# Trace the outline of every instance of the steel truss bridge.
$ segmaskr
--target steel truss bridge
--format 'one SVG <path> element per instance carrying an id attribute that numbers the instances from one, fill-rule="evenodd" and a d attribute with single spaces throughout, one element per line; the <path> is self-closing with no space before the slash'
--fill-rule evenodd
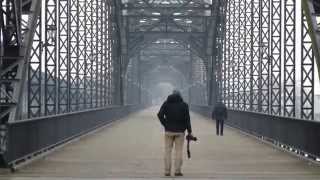
<path id="1" fill-rule="evenodd" d="M 221 100 L 228 106 L 230 115 L 229 125 L 271 142 L 314 160 L 320 157 L 320 145 L 318 141 L 320 137 L 319 97 L 320 39 L 320 2 L 315 0 L 139 0 L 1 0 L 0 35 L 1 44 L 0 71 L 0 166 L 15 168 L 28 159 L 69 141 L 98 127 L 138 110 L 152 105 L 152 99 L 157 96 L 154 92 L 154 87 L 161 82 L 168 83 L 181 90 L 191 109 L 204 115 L 209 115 L 213 105 Z"/>

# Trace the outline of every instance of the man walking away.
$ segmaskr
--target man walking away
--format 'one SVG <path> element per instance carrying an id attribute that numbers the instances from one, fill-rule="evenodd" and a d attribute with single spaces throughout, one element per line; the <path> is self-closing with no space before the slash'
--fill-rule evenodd
<path id="1" fill-rule="evenodd" d="M 215 119 L 216 121 L 216 134 L 221 136 L 223 136 L 224 120 L 227 119 L 227 109 L 224 103 L 220 102 L 218 102 L 215 106 L 213 111 L 212 114 L 212 119 Z"/>
<path id="2" fill-rule="evenodd" d="M 165 176 L 171 176 L 171 157 L 173 146 L 175 146 L 175 176 L 183 176 L 181 169 L 183 162 L 182 158 L 183 154 L 183 147 L 185 134 L 185 130 L 187 130 L 188 134 L 192 136 L 192 130 L 190 121 L 189 108 L 187 104 L 183 100 L 179 92 L 175 90 L 173 94 L 169 95 L 166 101 L 162 105 L 158 114 L 158 117 L 165 130 L 165 159 L 164 157 L 165 165 Z"/>

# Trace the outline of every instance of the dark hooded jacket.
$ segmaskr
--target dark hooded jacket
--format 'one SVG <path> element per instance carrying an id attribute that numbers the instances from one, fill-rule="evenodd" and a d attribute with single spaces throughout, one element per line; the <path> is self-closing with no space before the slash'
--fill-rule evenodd
<path id="1" fill-rule="evenodd" d="M 159 114 L 158 112 L 158 117 L 161 123 L 164 127 L 165 131 L 174 132 L 183 132 L 187 129 L 188 133 L 191 133 L 192 131 L 190 120 L 189 109 L 188 105 L 183 101 L 182 97 L 178 94 L 171 94 L 163 104 L 160 109 Z"/>
<path id="2" fill-rule="evenodd" d="M 320 14 L 320 2 L 317 0 L 313 0 L 314 8 L 316 14 Z"/>
<path id="3" fill-rule="evenodd" d="M 227 109 L 225 105 L 222 103 L 220 102 L 216 104 L 213 110 L 212 115 L 212 119 L 220 120 L 224 120 L 227 119 Z"/>

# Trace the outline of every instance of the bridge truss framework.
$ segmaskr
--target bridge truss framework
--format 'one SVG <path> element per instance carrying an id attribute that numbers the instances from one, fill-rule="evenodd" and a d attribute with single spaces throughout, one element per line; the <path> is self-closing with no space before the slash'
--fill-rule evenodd
<path id="1" fill-rule="evenodd" d="M 179 77 L 183 77 L 183 94 L 189 95 L 189 103 L 212 106 L 219 100 L 225 102 L 230 109 L 310 120 L 314 119 L 314 99 L 316 72 L 320 64 L 320 35 L 318 18 L 320 14 L 319 5 L 315 0 L 228 0 L 217 0 L 213 1 L 201 0 L 79 0 L 1 0 L 0 35 L 1 42 L 0 73 L 0 155 L 7 152 L 9 130 L 12 125 L 19 122 L 23 123 L 27 119 L 46 118 L 115 106 L 123 106 L 129 104 L 150 104 L 151 92 L 147 89 L 152 83 L 152 79 L 144 78 L 158 66 L 165 67 L 163 73 L 168 70 L 178 71 Z M 160 79 L 176 83 L 180 79 Z M 167 59 L 175 59 L 175 64 L 171 64 Z"/>

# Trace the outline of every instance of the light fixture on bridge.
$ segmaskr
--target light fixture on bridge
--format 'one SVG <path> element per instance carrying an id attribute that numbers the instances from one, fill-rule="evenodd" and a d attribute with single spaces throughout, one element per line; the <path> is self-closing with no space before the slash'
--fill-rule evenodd
<path id="1" fill-rule="evenodd" d="M 186 23 L 191 24 L 192 22 L 192 20 L 186 20 Z"/>
<path id="2" fill-rule="evenodd" d="M 46 29 L 47 31 L 47 38 L 44 44 L 42 45 L 47 46 L 51 46 L 55 44 L 56 39 L 56 35 L 57 29 L 55 25 L 48 25 Z"/>
<path id="3" fill-rule="evenodd" d="M 142 19 L 138 22 L 143 23 L 147 22 L 146 21 L 146 19 Z"/>
<path id="4" fill-rule="evenodd" d="M 53 45 L 53 43 L 56 39 L 56 34 L 57 30 L 55 25 L 49 25 L 47 29 L 48 31 L 49 38 L 52 43 Z"/>
<path id="5" fill-rule="evenodd" d="M 157 16 L 161 15 L 161 13 L 157 12 L 152 12 L 152 15 L 156 15 Z"/>
<path id="6" fill-rule="evenodd" d="M 175 16 L 177 16 L 183 14 L 179 12 L 177 12 L 172 14 Z"/>
<path id="7" fill-rule="evenodd" d="M 165 1 L 161 2 L 161 4 L 164 4 L 167 5 L 171 3 L 168 1 Z"/>
<path id="8" fill-rule="evenodd" d="M 181 21 L 183 19 L 178 18 L 174 18 L 174 21 Z"/>
<path id="9" fill-rule="evenodd" d="M 152 18 L 151 20 L 156 21 L 160 20 L 157 18 Z"/>

